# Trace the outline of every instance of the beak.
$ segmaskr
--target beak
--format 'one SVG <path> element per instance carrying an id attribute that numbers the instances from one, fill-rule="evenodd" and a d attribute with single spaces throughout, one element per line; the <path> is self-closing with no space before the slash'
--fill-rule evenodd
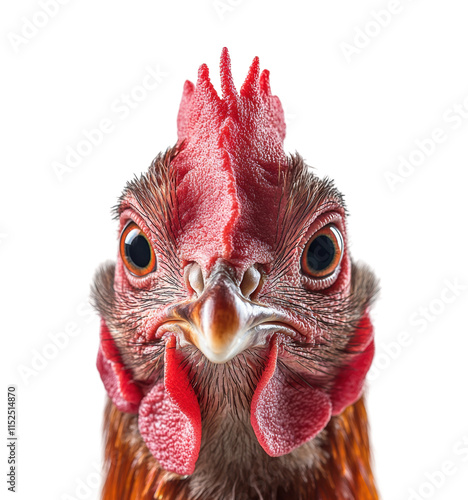
<path id="1" fill-rule="evenodd" d="M 200 349 L 208 359 L 214 363 L 225 363 L 247 348 L 258 343 L 258 333 L 255 327 L 268 320 L 271 315 L 269 308 L 262 306 L 251 301 L 243 295 L 241 289 L 246 289 L 242 282 L 240 286 L 235 283 L 233 270 L 228 263 L 221 261 L 215 265 L 212 273 L 203 290 L 195 301 L 175 306 L 173 312 L 183 323 L 188 324 L 189 328 L 183 328 L 186 339 Z M 255 288 L 257 287 L 261 275 L 255 270 L 257 274 Z"/>

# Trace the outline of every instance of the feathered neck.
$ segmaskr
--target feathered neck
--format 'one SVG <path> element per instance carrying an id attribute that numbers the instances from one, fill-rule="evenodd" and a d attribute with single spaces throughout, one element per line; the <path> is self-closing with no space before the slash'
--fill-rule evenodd
<path id="1" fill-rule="evenodd" d="M 265 490 L 257 492 L 270 500 L 284 500 L 292 498 L 296 500 L 379 500 L 371 468 L 371 458 L 369 445 L 367 416 L 363 397 L 354 404 L 350 406 L 339 416 L 333 417 L 321 435 L 320 444 L 320 458 L 314 466 L 298 471 L 296 475 L 291 475 L 290 483 L 274 491 L 269 490 L 268 482 L 263 481 Z M 200 500 L 200 496 L 194 496 L 190 489 L 193 476 L 183 477 L 161 470 L 138 433 L 136 416 L 120 412 L 109 399 L 105 412 L 104 425 L 106 443 L 105 448 L 105 481 L 102 493 L 102 500 Z M 242 484 L 233 498 L 237 500 L 248 500 L 252 496 L 242 496 Z M 202 500 L 212 500 L 205 496 Z"/>

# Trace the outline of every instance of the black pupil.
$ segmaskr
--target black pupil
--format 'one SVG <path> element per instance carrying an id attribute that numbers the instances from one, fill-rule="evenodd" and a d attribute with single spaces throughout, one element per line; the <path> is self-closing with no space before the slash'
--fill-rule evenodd
<path id="1" fill-rule="evenodd" d="M 311 242 L 307 252 L 307 263 L 310 269 L 317 271 L 323 271 L 333 262 L 336 252 L 334 244 L 330 237 L 324 235 L 320 235 Z"/>
<path id="2" fill-rule="evenodd" d="M 151 250 L 147 239 L 142 235 L 138 229 L 130 231 L 125 240 L 125 253 L 127 257 L 136 267 L 143 268 L 147 267 L 151 261 Z"/>

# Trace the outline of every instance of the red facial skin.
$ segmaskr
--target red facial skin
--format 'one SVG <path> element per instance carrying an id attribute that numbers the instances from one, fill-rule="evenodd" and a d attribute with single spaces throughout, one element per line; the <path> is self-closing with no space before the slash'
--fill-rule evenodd
<path id="1" fill-rule="evenodd" d="M 163 468 L 185 475 L 194 472 L 201 442 L 202 415 L 199 403 L 205 396 L 193 388 L 192 367 L 184 354 L 200 347 L 200 309 L 213 315 L 228 313 L 229 319 L 219 319 L 227 332 L 236 320 L 246 330 L 241 339 L 246 364 L 253 363 L 250 352 L 258 352 L 264 359 L 251 399 L 251 424 L 260 445 L 271 456 L 282 456 L 315 437 L 326 425 L 331 417 L 359 398 L 373 355 L 373 331 L 367 315 L 367 299 L 358 297 L 353 288 L 351 259 L 348 254 L 344 207 L 340 193 L 328 182 L 320 180 L 284 154 L 285 123 L 279 98 L 271 95 L 267 72 L 259 73 L 259 62 L 256 58 L 239 93 L 234 88 L 226 49 L 221 57 L 221 99 L 208 79 L 208 68 L 201 66 L 196 88 L 187 81 L 178 118 L 179 139 L 176 152 L 165 167 L 126 189 L 119 206 L 120 232 L 131 220 L 145 233 L 156 254 L 156 270 L 144 276 L 134 276 L 118 255 L 114 281 L 113 311 L 104 318 L 98 364 L 105 387 L 120 411 L 139 413 L 140 434 Z M 343 236 L 343 255 L 337 268 L 326 278 L 311 278 L 301 268 L 301 258 L 309 240 L 326 225 L 333 224 Z M 261 279 L 250 294 L 242 295 L 243 277 L 254 269 Z M 187 271 L 194 265 L 199 266 L 205 287 L 198 295 Z M 216 331 L 215 341 L 224 334 L 222 328 Z"/>

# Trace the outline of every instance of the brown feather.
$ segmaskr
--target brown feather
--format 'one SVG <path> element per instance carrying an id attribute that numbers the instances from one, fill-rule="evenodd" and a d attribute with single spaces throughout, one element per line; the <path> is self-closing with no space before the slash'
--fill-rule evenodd
<path id="1" fill-rule="evenodd" d="M 289 484 L 275 491 L 262 491 L 265 499 L 275 498 L 279 500 L 379 500 L 371 468 L 371 456 L 369 444 L 367 415 L 363 397 L 354 404 L 348 407 L 341 415 L 333 417 L 323 432 L 326 436 L 321 445 L 323 449 L 325 459 L 315 467 L 291 477 Z M 161 470 L 137 432 L 137 416 L 120 412 L 109 399 L 106 407 L 104 423 L 105 435 L 105 462 L 104 466 L 105 480 L 101 500 L 201 500 L 190 493 L 190 477 L 183 477 Z M 262 497 L 256 496 L 252 500 Z"/>

